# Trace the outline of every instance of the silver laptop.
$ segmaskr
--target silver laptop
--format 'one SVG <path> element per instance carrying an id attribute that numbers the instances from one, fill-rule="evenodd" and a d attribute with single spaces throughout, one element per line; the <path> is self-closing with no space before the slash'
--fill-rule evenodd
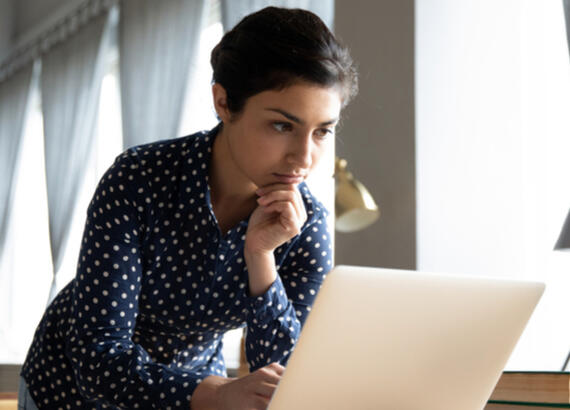
<path id="1" fill-rule="evenodd" d="M 482 410 L 544 289 L 541 283 L 460 276 L 441 275 L 399 270 L 346 266 L 337 266 L 327 277 L 317 298 L 283 376 L 269 405 L 270 410 L 360 410 L 373 409 L 396 410 Z"/>

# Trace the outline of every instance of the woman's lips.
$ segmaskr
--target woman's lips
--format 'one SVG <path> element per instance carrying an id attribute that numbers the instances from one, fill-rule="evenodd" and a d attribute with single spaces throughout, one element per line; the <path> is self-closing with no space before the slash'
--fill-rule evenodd
<path id="1" fill-rule="evenodd" d="M 303 175 L 286 174 L 282 174 L 274 173 L 274 177 L 281 183 L 288 184 L 298 184 L 302 182 L 305 179 Z"/>

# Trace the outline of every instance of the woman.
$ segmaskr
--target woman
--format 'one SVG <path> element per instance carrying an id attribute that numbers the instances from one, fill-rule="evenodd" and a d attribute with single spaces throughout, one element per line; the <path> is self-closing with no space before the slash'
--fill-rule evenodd
<path id="1" fill-rule="evenodd" d="M 356 93 L 356 73 L 347 50 L 341 47 L 320 19 L 308 11 L 266 8 L 243 19 L 212 51 L 214 105 L 221 123 L 209 132 L 132 148 L 122 154 L 104 175 L 90 203 L 76 277 L 60 293 L 47 310 L 37 330 L 22 371 L 22 393 L 40 408 L 124 408 L 261 409 L 266 408 L 322 281 L 331 266 L 331 249 L 323 207 L 311 194 L 304 182 L 332 141 L 342 106 Z M 223 332 L 243 325 L 247 328 L 246 351 L 251 373 L 242 378 L 227 378 L 221 349 Z"/>

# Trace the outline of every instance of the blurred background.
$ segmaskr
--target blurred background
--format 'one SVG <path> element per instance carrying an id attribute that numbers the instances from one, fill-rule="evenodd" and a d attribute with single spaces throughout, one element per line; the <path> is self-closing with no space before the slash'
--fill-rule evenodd
<path id="1" fill-rule="evenodd" d="M 547 283 L 546 291 L 507 368 L 531 370 L 559 370 L 570 348 L 570 328 L 566 325 L 570 308 L 570 254 L 552 250 L 569 209 L 570 141 L 570 65 L 562 0 L 509 0 L 335 0 L 320 1 L 126 0 L 0 0 L 0 169 L 2 173 L 0 220 L 0 365 L 0 376 L 21 364 L 50 294 L 62 288 L 73 277 L 87 205 L 99 177 L 125 147 L 148 141 L 185 135 L 216 125 L 210 94 L 209 51 L 241 16 L 270 4 L 308 8 L 319 14 L 350 49 L 360 69 L 360 94 L 346 110 L 336 136 L 336 155 L 346 159 L 351 172 L 368 188 L 381 209 L 381 219 L 361 231 L 335 234 L 335 263 L 541 280 Z M 311 185 L 330 210 L 334 210 L 334 155 L 332 151 Z M 229 336 L 226 346 L 229 367 L 237 366 L 240 332 Z M 71 164 L 61 158 L 75 158 Z"/>

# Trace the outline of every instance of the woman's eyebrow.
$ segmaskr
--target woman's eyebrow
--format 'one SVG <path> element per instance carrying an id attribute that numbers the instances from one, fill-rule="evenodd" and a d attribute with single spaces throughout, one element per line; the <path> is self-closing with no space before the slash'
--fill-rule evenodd
<path id="1" fill-rule="evenodd" d="M 270 111 L 278 113 L 282 115 L 291 121 L 292 121 L 300 125 L 304 125 L 305 122 L 296 116 L 281 109 L 277 108 L 266 108 L 267 111 Z M 320 122 L 319 126 L 328 126 L 334 124 L 338 121 L 338 117 L 321 123 Z"/>

